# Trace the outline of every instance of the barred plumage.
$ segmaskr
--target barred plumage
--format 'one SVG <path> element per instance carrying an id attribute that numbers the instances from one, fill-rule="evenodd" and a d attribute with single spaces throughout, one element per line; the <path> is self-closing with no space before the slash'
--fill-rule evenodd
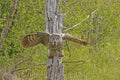
<path id="1" fill-rule="evenodd" d="M 23 38 L 21 41 L 21 43 L 24 48 L 28 48 L 36 45 L 40 43 L 46 46 L 48 46 L 49 38 L 50 35 L 48 33 L 42 32 L 38 32 L 38 33 L 27 35 L 24 37 Z M 78 43 L 85 46 L 88 45 L 88 42 L 85 41 L 77 38 L 75 38 L 68 34 L 63 34 L 65 35 L 62 35 L 63 40 L 67 40 Z"/>
<path id="2" fill-rule="evenodd" d="M 37 32 L 39 33 L 27 35 L 24 37 L 23 38 L 21 41 L 21 43 L 24 48 L 28 48 L 36 45 L 40 43 L 46 46 L 47 46 L 48 40 L 49 36 L 48 38 L 49 34 L 42 32 Z"/>

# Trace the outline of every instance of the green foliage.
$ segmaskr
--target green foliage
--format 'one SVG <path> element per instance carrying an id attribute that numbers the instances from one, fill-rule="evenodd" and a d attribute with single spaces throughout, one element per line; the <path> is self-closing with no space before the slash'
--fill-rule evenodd
<path id="1" fill-rule="evenodd" d="M 64 62 L 65 70 L 65 80 L 119 80 L 120 78 L 120 53 L 120 49 L 119 51 L 120 45 L 120 35 L 119 37 L 120 31 L 120 1 L 118 0 L 61 0 L 59 6 L 60 6 L 60 10 L 62 13 L 66 13 L 66 16 L 63 23 L 64 23 L 64 27 L 63 32 L 68 28 L 69 28 L 79 23 L 81 23 L 80 24 L 71 30 L 66 31 L 65 33 L 69 33 L 76 37 L 81 38 L 81 37 L 86 40 L 89 41 L 90 45 L 85 47 L 77 44 L 76 43 L 68 42 L 68 44 L 65 42 L 64 50 L 65 56 L 63 60 L 64 61 L 79 61 L 81 62 L 65 63 Z M 20 44 L 20 41 L 22 37 L 28 34 L 45 30 L 45 11 L 44 4 L 45 6 L 45 1 L 41 0 L 19 0 L 17 7 L 17 12 L 15 13 L 12 25 L 6 38 L 4 46 L 0 49 L 0 68 L 4 69 L 4 70 L 9 68 L 10 67 L 23 60 L 27 57 L 31 55 L 31 58 L 23 63 L 24 64 L 19 65 L 17 69 L 23 69 L 19 71 L 18 70 L 17 74 L 21 79 L 26 80 L 29 78 L 28 80 L 45 80 L 46 78 L 46 66 L 39 64 L 41 63 L 45 63 L 47 60 L 47 49 L 42 45 L 38 45 L 34 47 L 27 49 L 23 49 Z M 6 25 L 13 1 L 14 0 L 1 0 L 0 3 L 0 35 L 2 30 Z M 90 13 L 95 12 L 92 14 Z"/>

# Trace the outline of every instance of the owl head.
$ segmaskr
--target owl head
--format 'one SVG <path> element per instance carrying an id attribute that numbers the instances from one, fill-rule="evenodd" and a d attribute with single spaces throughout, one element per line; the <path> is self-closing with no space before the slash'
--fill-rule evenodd
<path id="1" fill-rule="evenodd" d="M 56 45 L 61 42 L 62 42 L 62 36 L 59 34 L 51 34 L 49 37 L 49 43 L 53 44 L 51 45 Z"/>

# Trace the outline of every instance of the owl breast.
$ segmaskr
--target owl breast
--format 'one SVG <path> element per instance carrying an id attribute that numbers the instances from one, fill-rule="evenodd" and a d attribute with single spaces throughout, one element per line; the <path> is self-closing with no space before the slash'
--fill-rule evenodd
<path id="1" fill-rule="evenodd" d="M 63 50 L 63 45 L 62 36 L 58 34 L 53 34 L 49 36 L 49 42 L 48 46 L 49 50 L 49 58 L 52 58 L 56 55 L 60 57 L 63 57 L 64 55 L 63 51 L 62 48 Z"/>

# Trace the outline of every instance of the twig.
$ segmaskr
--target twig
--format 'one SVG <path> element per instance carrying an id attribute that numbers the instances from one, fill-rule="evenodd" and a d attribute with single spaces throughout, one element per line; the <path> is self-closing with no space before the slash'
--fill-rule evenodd
<path id="1" fill-rule="evenodd" d="M 92 16 L 99 8 L 98 8 L 93 11 L 84 19 L 79 23 L 78 23 L 71 27 L 64 30 L 63 32 L 67 32 L 66 31 L 74 29 L 74 28 L 82 23 Z"/>
<path id="2" fill-rule="evenodd" d="M 85 61 L 83 60 L 79 60 L 77 61 L 63 61 L 63 63 L 82 63 L 80 62 L 85 63 Z"/>
<path id="3" fill-rule="evenodd" d="M 88 18 L 83 19 L 80 23 L 78 23 L 71 27 L 66 29 L 66 30 L 63 31 L 65 32 L 69 30 L 73 29 L 77 26 L 79 25 L 85 21 L 89 18 L 89 14 L 87 17 Z"/>
<path id="4" fill-rule="evenodd" d="M 26 57 L 21 61 L 13 65 L 11 69 L 11 73 L 16 71 L 18 67 L 19 66 L 23 64 L 32 58 L 33 53 L 30 53 L 32 54 Z"/>
<path id="5" fill-rule="evenodd" d="M 26 67 L 13 70 L 12 73 L 14 73 L 14 72 L 23 70 L 36 66 L 45 66 L 47 64 L 45 63 L 42 63 L 38 64 L 34 64 Z"/>
<path id="6" fill-rule="evenodd" d="M 35 66 L 44 66 L 48 64 L 45 63 L 42 63 L 38 64 L 33 64 L 29 66 L 22 68 L 16 69 L 10 72 L 13 73 L 19 71 L 28 69 Z M 85 61 L 83 60 L 80 60 L 76 61 L 63 61 L 63 63 L 85 63 Z"/>
<path id="7" fill-rule="evenodd" d="M 63 32 L 67 32 L 66 31 L 74 29 L 75 27 L 79 25 L 87 19 L 83 19 L 80 23 L 78 23 L 71 27 L 64 30 Z"/>
<path id="8" fill-rule="evenodd" d="M 67 49 L 68 47 L 68 52 L 71 53 L 70 48 L 69 44 L 68 46 L 68 41 L 66 41 Z"/>
<path id="9" fill-rule="evenodd" d="M 99 8 L 96 9 L 90 13 L 90 16 L 93 16 L 94 14 Z"/>
<path id="10" fill-rule="evenodd" d="M 33 55 L 31 55 L 27 57 L 23 60 L 19 62 L 14 65 L 14 69 L 15 69 L 20 65 L 24 63 L 29 60 L 32 56 Z"/>
<path id="11" fill-rule="evenodd" d="M 3 39 L 0 43 L 0 47 L 1 49 L 4 44 L 4 42 Z"/>
<path id="12" fill-rule="evenodd" d="M 7 26 L 2 30 L 1 34 L 2 42 L 0 42 L 0 47 L 1 49 L 4 44 L 4 38 L 7 36 L 8 32 L 8 31 L 12 25 L 13 17 L 15 13 L 18 0 L 14 0 L 12 8 L 8 19 Z"/>

